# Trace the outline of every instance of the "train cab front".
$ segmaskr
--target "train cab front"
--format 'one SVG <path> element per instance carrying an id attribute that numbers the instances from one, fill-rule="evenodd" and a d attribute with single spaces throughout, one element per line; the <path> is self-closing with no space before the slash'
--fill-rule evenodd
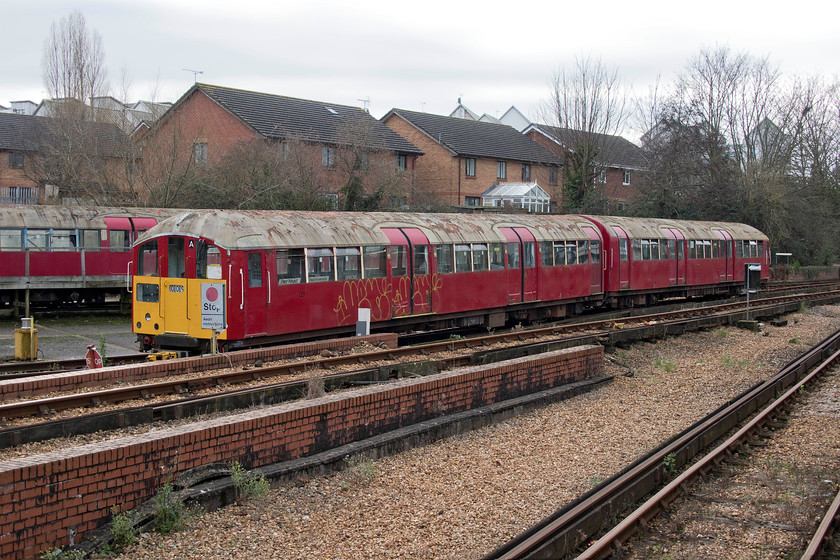
<path id="1" fill-rule="evenodd" d="M 176 350 L 195 354 L 208 352 L 215 328 L 220 326 L 209 322 L 206 308 L 208 294 L 214 294 L 221 303 L 222 311 L 226 292 L 226 283 L 221 277 L 221 253 L 216 247 L 195 239 L 176 236 L 154 238 L 135 247 L 134 272 L 132 283 L 132 322 L 138 346 L 142 351 L 163 350 Z M 224 320 L 222 316 L 221 327 L 215 329 L 216 341 L 225 340 Z"/>

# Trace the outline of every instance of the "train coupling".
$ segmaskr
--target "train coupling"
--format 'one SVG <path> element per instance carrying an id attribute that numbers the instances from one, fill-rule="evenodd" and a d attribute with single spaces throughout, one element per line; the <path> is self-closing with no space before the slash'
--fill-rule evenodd
<path id="1" fill-rule="evenodd" d="M 159 351 L 150 354 L 146 357 L 150 361 L 157 361 L 173 359 L 184 357 L 188 357 L 188 352 L 182 351 Z"/>

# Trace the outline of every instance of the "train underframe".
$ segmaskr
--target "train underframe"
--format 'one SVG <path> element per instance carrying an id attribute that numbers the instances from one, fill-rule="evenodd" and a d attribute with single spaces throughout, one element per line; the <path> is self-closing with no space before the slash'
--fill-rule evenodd
<path id="1" fill-rule="evenodd" d="M 534 301 L 512 304 L 504 307 L 447 314 L 429 314 L 406 316 L 371 324 L 371 332 L 378 332 L 418 330 L 437 330 L 468 327 L 498 328 L 520 324 L 530 324 L 576 316 L 591 310 L 606 309 L 630 309 L 655 305 L 666 299 L 696 299 L 712 297 L 728 297 L 738 295 L 743 286 L 738 282 L 717 285 L 697 286 L 675 286 L 665 289 L 613 292 L 575 299 L 549 302 Z M 264 336 L 232 341 L 221 340 L 217 342 L 217 351 L 227 351 L 257 347 L 286 342 L 302 341 L 333 336 L 347 336 L 355 333 L 355 324 L 309 332 L 291 333 L 273 336 Z M 201 354 L 210 352 L 210 341 L 178 334 L 164 334 L 153 336 L 138 334 L 138 348 L 142 351 L 170 350 L 185 351 L 191 354 Z"/>

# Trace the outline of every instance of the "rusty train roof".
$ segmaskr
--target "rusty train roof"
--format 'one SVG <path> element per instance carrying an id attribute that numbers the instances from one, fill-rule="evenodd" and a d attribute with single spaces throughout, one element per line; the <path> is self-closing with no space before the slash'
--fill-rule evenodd
<path id="1" fill-rule="evenodd" d="M 714 230 L 723 230 L 729 233 L 735 240 L 768 240 L 767 236 L 759 230 L 751 226 L 745 224 L 725 222 L 677 220 L 654 218 L 623 217 L 603 216 L 590 216 L 591 219 L 609 227 L 617 226 L 622 228 L 630 238 L 667 238 L 661 228 L 672 228 L 681 231 L 686 239 L 699 239 L 710 240 L 719 239 Z"/>
<path id="2" fill-rule="evenodd" d="M 0 205 L 0 228 L 45 228 L 68 229 L 102 229 L 106 228 L 105 217 L 123 217 L 127 218 L 146 217 L 162 220 L 177 213 L 175 209 L 119 207 L 73 206 L 46 205 Z"/>
<path id="3" fill-rule="evenodd" d="M 533 232 L 537 240 L 560 239 L 586 239 L 588 235 L 580 229 L 580 225 L 592 225 L 577 216 L 555 216 L 391 213 L 386 212 L 356 213 L 291 211 L 253 211 L 209 210 L 186 212 L 162 222 L 148 231 L 141 241 L 156 236 L 175 234 L 206 238 L 227 249 L 239 249 L 279 247 L 359 246 L 384 245 L 391 244 L 381 228 L 416 228 L 422 230 L 432 244 L 506 242 L 504 237 L 497 229 L 501 227 L 524 227 Z"/>
<path id="4" fill-rule="evenodd" d="M 522 227 L 531 230 L 537 241 L 589 238 L 581 226 L 594 226 L 586 217 L 573 215 L 482 214 L 430 214 L 375 212 L 350 213 L 340 212 L 204 210 L 185 211 L 161 222 L 146 233 L 139 242 L 158 236 L 179 235 L 206 238 L 222 248 L 233 250 L 284 247 L 317 247 L 386 245 L 391 243 L 381 228 L 416 228 L 422 230 L 431 244 L 506 242 L 499 228 Z M 712 222 L 696 222 L 633 218 L 592 217 L 595 221 L 624 228 L 631 237 L 664 237 L 659 227 L 673 227 L 682 231 L 687 238 L 716 239 L 713 229 L 725 229 L 736 239 L 766 239 L 765 235 L 750 226 Z"/>

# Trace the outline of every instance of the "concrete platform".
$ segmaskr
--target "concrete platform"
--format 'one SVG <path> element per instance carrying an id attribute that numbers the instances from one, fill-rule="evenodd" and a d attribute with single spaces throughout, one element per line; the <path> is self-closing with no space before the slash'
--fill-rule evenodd
<path id="1" fill-rule="evenodd" d="M 84 358 L 87 345 L 93 344 L 100 348 L 100 334 L 104 337 L 106 344 L 106 356 L 114 356 L 138 353 L 135 343 L 136 337 L 131 330 L 130 317 L 126 315 L 103 316 L 105 317 L 85 316 L 40 319 L 34 316 L 38 339 L 38 358 L 44 360 L 52 360 L 78 358 Z M 13 359 L 15 354 L 15 330 L 21 327 L 20 321 L 2 320 L 0 324 L 0 359 L 4 360 Z"/>

